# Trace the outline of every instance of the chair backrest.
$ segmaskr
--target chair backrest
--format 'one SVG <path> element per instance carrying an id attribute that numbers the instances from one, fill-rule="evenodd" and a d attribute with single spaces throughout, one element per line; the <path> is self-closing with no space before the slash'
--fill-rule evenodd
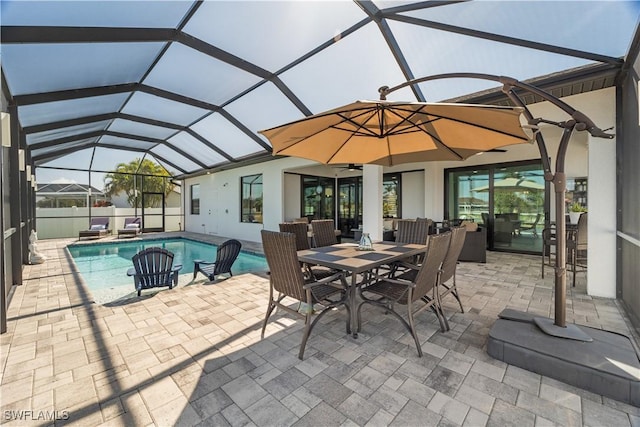
<path id="1" fill-rule="evenodd" d="M 303 287 L 305 283 L 302 270 L 297 256 L 296 239 L 294 233 L 278 232 L 265 230 L 261 230 L 261 234 L 264 254 L 270 271 L 270 281 L 271 285 L 277 292 L 296 299 L 300 301 L 306 301 L 306 293 Z"/>
<path id="2" fill-rule="evenodd" d="M 317 247 L 329 246 L 338 243 L 337 240 L 334 229 L 335 229 L 333 219 L 328 219 L 326 220 L 312 220 L 311 223 L 313 234 L 314 245 Z"/>
<path id="3" fill-rule="evenodd" d="M 310 249 L 310 246 L 308 234 L 308 224 L 301 222 L 293 222 L 291 223 L 280 223 L 279 226 L 280 232 L 287 232 L 295 234 L 296 238 L 296 246 L 297 250 L 301 250 Z"/>
<path id="4" fill-rule="evenodd" d="M 536 217 L 533 223 L 532 222 L 532 226 L 536 226 L 541 218 L 541 214 L 539 213 L 535 215 L 537 216 Z"/>
<path id="5" fill-rule="evenodd" d="M 233 264 L 239 255 L 242 244 L 237 240 L 231 239 L 226 241 L 217 248 L 217 252 L 215 266 L 213 276 L 230 272 Z"/>
<path id="6" fill-rule="evenodd" d="M 450 243 L 442 267 L 443 272 L 441 276 L 441 282 L 444 283 L 451 279 L 455 273 L 458 260 L 463 247 L 467 231 L 466 227 L 463 226 L 459 227 L 455 227 L 451 229 L 451 236 Z"/>
<path id="7" fill-rule="evenodd" d="M 426 244 L 429 233 L 429 222 L 421 220 L 398 220 L 398 227 L 396 237 L 396 242 L 412 244 Z"/>
<path id="8" fill-rule="evenodd" d="M 307 224 L 309 224 L 309 218 L 307 217 L 299 217 L 301 218 L 296 218 L 291 222 L 299 222 Z"/>
<path id="9" fill-rule="evenodd" d="M 141 218 L 137 217 L 127 217 L 128 218 L 125 218 L 124 225 L 125 229 L 128 225 L 135 224 L 141 224 Z"/>
<path id="10" fill-rule="evenodd" d="M 428 250 L 424 260 L 414 282 L 416 286 L 412 296 L 412 302 L 419 300 L 435 287 L 438 281 L 439 271 L 445 257 L 450 244 L 451 232 L 447 232 L 436 235 L 429 235 Z"/>
<path id="11" fill-rule="evenodd" d="M 485 227 L 488 227 L 489 223 L 489 214 L 485 212 L 482 212 L 481 215 L 483 223 Z"/>
<path id="12" fill-rule="evenodd" d="M 174 254 L 168 250 L 158 247 L 151 247 L 142 250 L 132 257 L 132 259 L 136 273 L 143 288 L 159 286 L 170 283 L 173 279 L 173 274 L 172 270 Z"/>
<path id="13" fill-rule="evenodd" d="M 108 229 L 109 225 L 109 217 L 92 217 L 90 221 L 90 228 L 94 226 L 101 225 L 104 229 Z"/>
<path id="14" fill-rule="evenodd" d="M 588 221 L 587 212 L 581 214 L 577 225 L 576 240 L 576 244 L 581 246 L 587 245 L 588 241 Z"/>
<path id="15" fill-rule="evenodd" d="M 422 218 L 418 217 L 417 219 L 416 217 L 416 222 L 426 222 L 427 224 L 427 230 L 428 234 L 435 234 L 435 232 L 434 223 L 432 219 L 426 218 Z"/>

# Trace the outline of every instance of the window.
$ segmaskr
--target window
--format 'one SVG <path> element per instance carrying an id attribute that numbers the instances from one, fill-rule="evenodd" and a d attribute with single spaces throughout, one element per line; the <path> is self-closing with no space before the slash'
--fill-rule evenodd
<path id="1" fill-rule="evenodd" d="M 258 174 L 242 177 L 241 178 L 241 222 L 258 223 L 263 223 L 263 179 L 262 174 Z"/>
<path id="2" fill-rule="evenodd" d="M 386 218 L 401 218 L 401 174 L 383 174 L 383 216 Z"/>
<path id="3" fill-rule="evenodd" d="M 301 216 L 305 216 L 311 219 L 334 219 L 335 206 L 333 197 L 334 183 L 335 179 L 316 176 L 302 176 L 302 207 Z"/>
<path id="4" fill-rule="evenodd" d="M 200 184 L 193 184 L 195 185 L 191 185 L 191 214 L 194 215 L 199 215 L 200 213 Z"/>

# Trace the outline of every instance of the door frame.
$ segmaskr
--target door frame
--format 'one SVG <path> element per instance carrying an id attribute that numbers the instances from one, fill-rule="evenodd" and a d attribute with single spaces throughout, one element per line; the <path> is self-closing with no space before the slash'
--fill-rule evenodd
<path id="1" fill-rule="evenodd" d="M 165 232 L 165 194 L 162 192 L 147 192 L 143 191 L 142 194 L 141 202 L 142 232 Z M 152 216 L 161 216 L 162 220 L 162 227 L 146 227 L 145 221 L 145 195 L 160 196 L 161 200 L 162 214 L 146 214 Z"/>
<path id="2" fill-rule="evenodd" d="M 544 172 L 540 158 L 526 160 L 474 165 L 454 168 L 448 168 L 444 169 L 444 219 L 452 219 L 449 205 L 450 191 L 450 173 L 478 170 L 484 170 L 488 171 L 489 181 L 489 224 L 487 224 L 487 239 L 488 249 L 498 252 L 504 252 L 541 255 L 541 251 L 534 251 L 520 250 L 504 247 L 496 247 L 494 239 L 493 226 L 495 215 L 494 196 L 493 198 L 494 186 L 494 175 L 498 169 L 532 165 L 540 165 L 540 171 Z M 544 185 L 543 217 L 544 221 L 541 221 L 544 227 L 548 227 L 550 220 L 550 187 L 549 182 L 545 180 Z"/>

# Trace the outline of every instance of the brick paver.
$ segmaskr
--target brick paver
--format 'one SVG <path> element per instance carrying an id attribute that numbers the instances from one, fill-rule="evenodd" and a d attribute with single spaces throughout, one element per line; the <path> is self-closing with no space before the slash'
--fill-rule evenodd
<path id="1" fill-rule="evenodd" d="M 259 337 L 268 297 L 268 278 L 263 274 L 243 274 L 212 284 L 183 274 L 177 288 L 144 291 L 143 296 L 101 304 L 94 303 L 90 291 L 79 279 L 65 248 L 71 239 L 40 241 L 39 246 L 48 258 L 45 264 L 24 267 L 24 285 L 15 288 L 8 312 L 8 332 L 0 336 L 2 424 L 26 426 L 58 424 L 125 426 L 138 425 L 444 425 L 544 425 L 550 423 L 591 426 L 608 425 L 638 425 L 639 409 L 494 360 L 485 353 L 487 335 L 498 313 L 507 307 L 553 316 L 553 278 L 541 279 L 539 257 L 489 252 L 487 264 L 463 263 L 458 266 L 458 285 L 466 312 L 461 314 L 454 298 L 443 301 L 452 331 L 440 333 L 434 313 L 424 312 L 416 319 L 425 357 L 418 359 L 413 340 L 397 319 L 376 308 L 364 307 L 362 332 L 357 340 L 344 334 L 344 311 L 335 311 L 321 319 L 308 342 L 304 362 L 297 359 L 303 323 L 281 312 L 271 318 L 264 341 Z M 633 335 L 616 301 L 586 296 L 585 275 L 578 275 L 578 286 L 567 293 L 567 321 Z M 246 245 L 250 250 L 260 252 L 260 244 Z M 215 243 L 222 238 L 204 236 Z"/>

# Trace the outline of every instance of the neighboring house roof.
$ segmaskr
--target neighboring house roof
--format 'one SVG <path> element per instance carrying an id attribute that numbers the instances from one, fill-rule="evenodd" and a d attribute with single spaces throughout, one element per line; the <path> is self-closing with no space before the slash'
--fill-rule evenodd
<path id="1" fill-rule="evenodd" d="M 77 195 L 79 194 L 86 195 L 90 188 L 92 195 L 96 196 L 100 195 L 101 196 L 105 194 L 102 191 L 94 187 L 88 185 L 75 183 L 46 183 L 44 184 L 38 183 L 38 187 L 37 194 L 41 196 L 46 195 Z"/>

